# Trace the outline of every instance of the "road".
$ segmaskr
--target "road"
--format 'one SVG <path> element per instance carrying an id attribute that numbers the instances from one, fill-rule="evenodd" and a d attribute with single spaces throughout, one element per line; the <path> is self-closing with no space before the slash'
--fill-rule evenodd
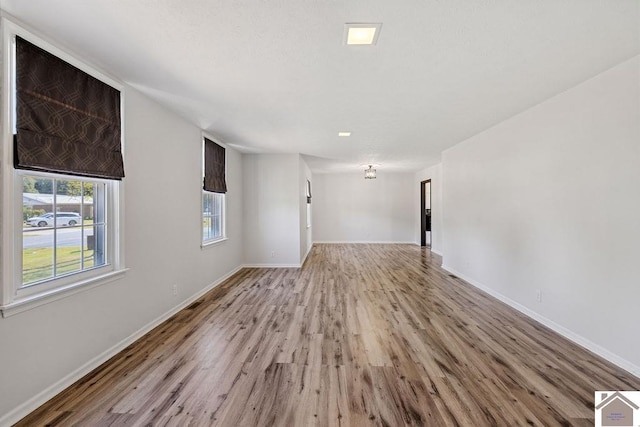
<path id="1" fill-rule="evenodd" d="M 51 247 L 53 244 L 53 229 L 47 229 L 28 227 L 23 229 L 23 248 L 28 248 Z M 58 229 L 57 240 L 57 246 L 80 246 L 82 239 L 82 234 L 80 226 L 73 228 L 64 228 Z M 93 234 L 93 227 L 85 227 L 85 236 Z"/>

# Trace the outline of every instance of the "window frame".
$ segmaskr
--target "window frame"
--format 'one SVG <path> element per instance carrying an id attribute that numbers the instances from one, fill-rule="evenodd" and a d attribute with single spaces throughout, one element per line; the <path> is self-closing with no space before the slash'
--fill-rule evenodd
<path id="1" fill-rule="evenodd" d="M 124 108 L 125 90 L 122 84 L 72 55 L 57 47 L 7 18 L 2 17 L 2 117 L 2 134 L 0 174 L 2 178 L 0 202 L 3 207 L 0 219 L 1 223 L 1 241 L 0 256 L 2 285 L 0 289 L 0 311 L 4 318 L 96 286 L 108 283 L 121 277 L 126 271 L 124 253 L 124 181 L 96 179 L 63 174 L 52 174 L 43 172 L 15 169 L 13 163 L 13 138 L 16 121 L 15 111 L 16 99 L 15 76 L 15 36 L 19 36 L 36 45 L 92 76 L 120 91 L 121 123 L 121 150 L 124 156 L 125 148 L 124 121 L 125 113 Z M 92 180 L 106 183 L 107 210 L 106 214 L 109 219 L 107 230 L 107 268 L 100 267 L 66 275 L 43 282 L 37 285 L 22 287 L 22 177 L 25 175 L 51 176 L 57 179 Z"/>
<path id="2" fill-rule="evenodd" d="M 217 144 L 222 147 L 228 152 L 229 149 L 226 144 L 219 142 L 219 140 L 206 133 L 202 133 L 201 138 L 201 170 L 200 205 L 200 213 L 199 215 L 201 248 L 204 248 L 217 245 L 227 240 L 228 240 L 226 223 L 227 215 L 227 193 L 218 193 L 207 191 L 202 188 L 202 184 L 205 173 L 205 138 Z M 221 236 L 214 238 L 205 240 L 205 236 L 204 229 L 202 225 L 204 222 L 204 194 L 219 194 L 222 196 L 221 217 Z M 225 180 L 227 177 L 228 156 L 225 155 Z"/>
<path id="3" fill-rule="evenodd" d="M 22 180 L 23 176 L 34 176 L 59 180 L 74 180 L 84 182 L 96 182 L 105 184 L 105 196 L 106 208 L 104 214 L 106 218 L 106 255 L 107 261 L 104 265 L 67 274 L 63 274 L 56 277 L 25 285 L 23 281 L 23 254 L 24 232 L 20 233 L 17 229 L 22 229 L 22 205 L 16 204 L 14 238 L 15 245 L 14 254 L 15 266 L 20 268 L 14 268 L 14 281 L 16 290 L 15 294 L 19 299 L 51 291 L 63 286 L 68 286 L 81 280 L 110 273 L 113 271 L 114 245 L 114 237 L 111 231 L 111 220 L 114 216 L 113 208 L 113 181 L 103 179 L 89 178 L 51 173 L 45 173 L 26 170 L 15 170 L 15 187 L 14 200 L 21 198 L 23 193 Z M 56 225 L 53 230 L 63 228 Z M 19 234 L 23 238 L 18 238 Z"/>

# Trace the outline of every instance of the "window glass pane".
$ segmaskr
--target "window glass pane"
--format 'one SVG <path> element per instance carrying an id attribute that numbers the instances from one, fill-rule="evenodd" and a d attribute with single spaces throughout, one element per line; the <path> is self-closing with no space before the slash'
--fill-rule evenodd
<path id="1" fill-rule="evenodd" d="M 43 178 L 35 176 L 22 176 L 23 185 L 22 200 L 23 204 L 22 243 L 22 261 L 23 283 L 31 283 L 50 278 L 54 276 L 53 232 L 52 228 L 54 223 L 53 210 L 53 179 Z"/>
<path id="2" fill-rule="evenodd" d="M 33 227 L 53 227 L 53 179 L 41 178 L 34 176 L 23 176 L 23 191 L 22 195 L 23 205 L 23 229 L 27 230 Z"/>
<path id="3" fill-rule="evenodd" d="M 50 228 L 34 228 L 23 231 L 23 244 L 22 257 L 23 261 L 22 270 L 22 280 L 24 284 L 29 284 L 54 277 L 54 230 Z"/>
<path id="4" fill-rule="evenodd" d="M 69 180 L 61 179 L 55 181 L 55 203 L 56 219 L 55 224 L 56 228 L 61 227 L 80 227 L 82 224 L 82 202 L 83 182 L 76 180 Z M 79 228 L 74 239 L 79 240 L 81 234 Z M 64 233 L 56 235 L 59 237 L 67 237 Z M 57 274 L 64 274 L 62 271 Z"/>
<path id="5" fill-rule="evenodd" d="M 91 194 L 86 194 L 84 201 L 85 205 L 90 204 L 90 209 L 88 209 L 89 215 L 92 220 L 92 223 L 97 224 L 107 224 L 106 212 L 107 214 L 106 205 L 106 185 L 103 183 L 93 183 L 90 188 L 87 187 Z"/>
<path id="6" fill-rule="evenodd" d="M 89 182 L 83 182 L 83 209 L 82 213 L 83 219 L 83 223 L 85 226 L 89 226 L 93 224 L 95 215 L 94 210 L 94 202 L 95 194 L 100 190 L 96 190 L 98 186 L 104 187 L 104 184 L 93 183 Z M 102 189 L 102 195 L 104 192 Z"/>
<path id="7" fill-rule="evenodd" d="M 212 220 L 213 200 L 213 196 L 211 193 L 207 193 L 203 192 L 203 240 L 209 240 L 213 238 L 212 229 Z"/>
<path id="8" fill-rule="evenodd" d="M 55 259 L 56 263 L 55 275 L 58 276 L 82 270 L 82 236 L 81 229 L 77 227 L 65 228 L 56 229 L 56 255 Z"/>
<path id="9" fill-rule="evenodd" d="M 221 202 L 219 193 L 212 196 L 213 198 L 212 224 L 212 233 L 214 237 L 221 237 Z"/>
<path id="10" fill-rule="evenodd" d="M 107 261 L 106 256 L 106 226 L 102 225 L 94 225 L 96 226 L 84 227 L 84 269 L 105 265 Z"/>

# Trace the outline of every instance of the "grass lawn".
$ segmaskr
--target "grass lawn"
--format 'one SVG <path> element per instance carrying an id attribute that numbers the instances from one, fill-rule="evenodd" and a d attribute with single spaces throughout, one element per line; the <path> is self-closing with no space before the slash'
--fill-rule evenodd
<path id="1" fill-rule="evenodd" d="M 54 267 L 53 248 L 29 248 L 23 250 L 23 283 L 29 283 L 53 277 Z M 71 247 L 59 247 L 56 254 L 56 275 L 61 275 L 82 269 L 81 261 L 82 253 L 80 246 L 75 246 Z M 85 269 L 93 266 L 94 261 L 93 250 L 84 250 L 84 265 Z"/>

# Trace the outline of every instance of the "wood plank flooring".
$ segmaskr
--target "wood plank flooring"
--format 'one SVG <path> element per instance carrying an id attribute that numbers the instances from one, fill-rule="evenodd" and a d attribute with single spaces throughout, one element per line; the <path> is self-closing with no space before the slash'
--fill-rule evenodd
<path id="1" fill-rule="evenodd" d="M 518 426 L 593 425 L 594 390 L 640 390 L 640 380 L 608 363 L 440 269 L 439 259 L 427 250 L 410 245 L 315 245 L 303 269 L 244 269 L 22 420 L 20 426 L 54 425 L 59 426 L 272 426 L 398 426 L 407 425 L 450 426 Z"/>

